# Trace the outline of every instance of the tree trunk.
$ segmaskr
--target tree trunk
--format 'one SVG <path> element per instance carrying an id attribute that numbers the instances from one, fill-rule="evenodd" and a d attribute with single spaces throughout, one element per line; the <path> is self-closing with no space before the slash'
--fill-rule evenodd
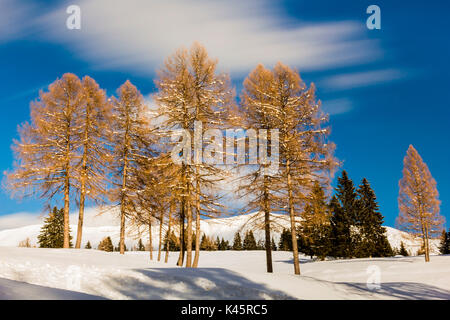
<path id="1" fill-rule="evenodd" d="M 180 241 L 180 246 L 179 244 L 180 249 L 179 258 L 177 264 L 179 266 L 183 266 L 184 260 L 184 222 L 185 202 L 183 199 L 181 205 L 180 225 L 180 233 L 179 237 Z"/>
<path id="2" fill-rule="evenodd" d="M 186 268 L 191 268 L 192 266 L 192 221 L 193 223 L 192 215 L 192 211 L 191 204 L 189 200 L 187 200 L 187 229 L 186 250 Z"/>
<path id="3" fill-rule="evenodd" d="M 200 250 L 200 236 L 201 232 L 200 227 L 200 217 L 201 219 L 200 212 L 200 205 L 199 192 L 200 190 L 198 181 L 197 179 L 196 192 L 196 227 L 195 248 L 195 255 L 193 265 L 194 269 L 198 267 L 199 256 Z"/>
<path id="4" fill-rule="evenodd" d="M 82 183 L 81 189 L 80 200 L 79 215 L 77 232 L 77 236 L 75 248 L 78 249 L 81 247 L 82 236 L 82 232 L 84 215 L 85 192 L 84 190 L 83 192 L 84 187 L 84 183 Z"/>
<path id="5" fill-rule="evenodd" d="M 167 238 L 166 242 L 166 246 L 165 261 L 163 262 L 167 263 L 168 262 L 169 252 L 170 238 L 171 234 L 172 212 L 173 208 L 171 204 L 169 212 L 169 215 L 168 220 L 169 218 L 168 225 Z"/>
<path id="6" fill-rule="evenodd" d="M 153 260 L 153 252 L 152 235 L 152 226 L 151 219 L 150 217 L 148 221 L 149 233 L 149 248 L 150 256 L 150 260 Z"/>
<path id="7" fill-rule="evenodd" d="M 69 211 L 70 201 L 69 194 L 70 192 L 69 175 L 68 171 L 66 171 L 65 185 L 64 192 L 64 235 L 63 248 L 69 248 L 70 246 L 70 239 L 69 220 Z"/>
<path id="8" fill-rule="evenodd" d="M 81 247 L 84 213 L 86 190 L 87 164 L 88 137 L 88 129 L 89 125 L 90 109 L 88 105 L 86 108 L 86 114 L 84 136 L 84 146 L 82 162 L 81 182 L 80 191 L 79 217 L 78 221 L 77 236 L 75 248 L 78 249 Z"/>
<path id="9" fill-rule="evenodd" d="M 269 202 L 268 193 L 267 189 L 265 189 L 264 194 L 263 204 L 265 216 L 265 240 L 266 258 L 267 270 L 268 274 L 273 272 L 272 259 L 271 236 L 270 235 L 271 232 L 270 227 L 270 213 Z M 264 177 L 265 181 L 266 184 L 267 182 L 266 177 Z"/>
<path id="10" fill-rule="evenodd" d="M 428 262 L 430 261 L 430 258 L 429 253 L 430 255 L 429 242 L 428 227 L 429 226 L 425 225 L 425 261 Z"/>
<path id="11" fill-rule="evenodd" d="M 293 205 L 293 198 L 292 185 L 290 169 L 290 162 L 288 159 L 286 164 L 287 178 L 288 189 L 289 205 L 289 211 L 291 228 L 292 244 L 293 251 L 294 273 L 297 275 L 301 274 L 300 273 L 299 257 L 298 253 L 297 238 L 295 222 L 294 208 Z"/>
<path id="12" fill-rule="evenodd" d="M 120 254 L 124 254 L 125 250 L 124 239 L 125 241 L 125 215 L 123 207 L 123 205 L 121 205 L 121 212 L 120 231 L 120 235 L 119 246 Z"/>
<path id="13" fill-rule="evenodd" d="M 63 248 L 70 248 L 70 231 L 69 220 L 70 200 L 69 195 L 70 197 L 70 121 L 66 129 L 66 153 L 65 174 L 64 197 L 64 231 Z"/>
<path id="14" fill-rule="evenodd" d="M 126 181 L 127 173 L 127 169 L 128 163 L 126 157 L 126 153 L 125 155 L 125 159 L 122 178 L 121 202 L 121 212 L 120 233 L 120 239 L 119 244 L 120 250 L 120 254 L 124 254 L 125 250 L 125 205 L 124 203 L 125 199 Z"/>
<path id="15" fill-rule="evenodd" d="M 160 261 L 161 257 L 162 239 L 162 230 L 164 217 L 164 213 L 162 212 L 161 211 L 160 220 L 159 237 L 158 255 L 158 257 L 157 261 Z"/>

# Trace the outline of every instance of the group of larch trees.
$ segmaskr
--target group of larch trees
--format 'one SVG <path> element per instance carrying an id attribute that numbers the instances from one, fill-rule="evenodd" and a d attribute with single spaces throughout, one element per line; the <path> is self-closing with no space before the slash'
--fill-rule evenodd
<path id="1" fill-rule="evenodd" d="M 200 219 L 216 217 L 226 210 L 220 200 L 219 183 L 230 174 L 227 166 L 218 165 L 202 160 L 202 150 L 218 142 L 203 135 L 208 130 L 213 129 L 222 132 L 230 128 L 261 130 L 270 134 L 259 136 L 259 148 L 270 148 L 277 138 L 279 142 L 278 154 L 279 164 L 278 171 L 267 174 L 268 163 L 263 161 L 244 167 L 235 162 L 235 167 L 242 169 L 236 194 L 247 199 L 248 203 L 242 212 L 257 211 L 264 215 L 265 244 L 268 272 L 273 272 L 272 261 L 271 213 L 277 212 L 286 214 L 290 221 L 295 274 L 300 274 L 297 241 L 298 223 L 306 207 L 309 213 L 314 212 L 313 208 L 307 205 L 314 189 L 328 186 L 330 174 L 338 164 L 334 156 L 334 144 L 328 141 L 329 129 L 326 125 L 328 120 L 315 96 L 315 87 L 305 85 L 297 71 L 279 62 L 271 70 L 259 64 L 244 81 L 242 92 L 237 102 L 228 75 L 217 72 L 217 61 L 210 58 L 204 47 L 196 43 L 189 49 L 180 49 L 166 60 L 155 81 L 157 92 L 152 96 L 157 107 L 149 108 L 139 90 L 129 81 L 120 86 L 115 96 L 109 97 L 92 78 L 86 76 L 82 79 L 68 72 L 50 85 L 47 91 L 41 91 L 37 100 L 31 103 L 31 120 L 19 126 L 19 139 L 14 141 L 13 149 L 16 159 L 13 170 L 6 172 L 6 185 L 14 196 L 37 196 L 45 200 L 48 206 L 55 201 L 63 202 L 64 235 L 63 248 L 70 248 L 69 218 L 70 206 L 76 204 L 79 214 L 75 248 L 81 248 L 85 205 L 89 203 L 116 208 L 120 216 L 120 254 L 125 252 L 126 225 L 148 229 L 151 248 L 152 226 L 156 222 L 160 225 L 159 234 L 161 240 L 164 227 L 168 236 L 178 229 L 180 249 L 178 266 L 198 267 L 202 233 L 200 229 Z M 408 153 L 410 163 L 401 184 L 401 220 L 413 228 L 422 230 L 425 241 L 435 229 L 429 218 L 439 204 L 419 195 L 434 192 L 435 184 L 427 176 L 427 168 L 421 165 L 411 149 Z M 173 133 L 181 129 L 191 134 L 178 137 L 188 141 L 189 148 L 176 149 L 180 144 L 180 139 L 173 139 Z M 172 158 L 174 150 L 191 161 L 175 163 Z M 215 151 L 215 157 L 229 157 L 228 152 Z M 159 241 L 159 261 L 163 241 Z M 166 244 L 166 263 L 170 247 Z M 237 142 L 230 150 L 237 149 Z M 414 179 L 414 187 L 409 187 Z"/>

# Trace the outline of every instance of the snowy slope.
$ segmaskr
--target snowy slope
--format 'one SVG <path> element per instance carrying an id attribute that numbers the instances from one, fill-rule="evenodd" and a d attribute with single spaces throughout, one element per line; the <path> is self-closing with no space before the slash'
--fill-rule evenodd
<path id="1" fill-rule="evenodd" d="M 292 256 L 290 252 L 274 251 L 273 256 L 274 274 L 268 274 L 265 270 L 265 251 L 214 251 L 200 253 L 199 269 L 175 267 L 178 254 L 171 252 L 168 264 L 149 260 L 148 252 L 127 252 L 124 256 L 116 252 L 111 253 L 95 250 L 54 249 L 32 248 L 0 247 L 0 293 L 2 289 L 2 278 L 26 283 L 72 291 L 112 299 L 195 299 L 199 300 L 212 299 L 450 299 L 450 256 L 432 256 L 430 263 L 425 263 L 423 257 L 407 257 L 341 260 L 314 262 L 305 257 L 301 257 L 301 277 L 293 274 Z M 371 288 L 366 285 L 374 271 L 379 275 L 379 288 Z M 14 289 L 26 294 L 28 287 L 21 288 L 20 284 L 14 283 Z M 31 292 L 25 299 L 37 299 L 42 298 Z"/>
<path id="2" fill-rule="evenodd" d="M 205 234 L 214 238 L 219 237 L 229 241 L 232 243 L 234 236 L 237 231 L 241 232 L 241 236 L 248 230 L 253 230 L 255 237 L 257 241 L 264 238 L 264 231 L 262 230 L 263 214 L 252 213 L 250 214 L 224 218 L 210 219 L 201 221 L 201 229 Z M 0 246 L 11 246 L 16 247 L 22 241 L 29 238 L 32 245 L 36 245 L 37 241 L 37 237 L 40 231 L 41 225 L 31 225 L 23 227 L 0 231 Z M 83 228 L 83 247 L 89 240 L 94 249 L 104 237 L 110 236 L 115 246 L 117 246 L 119 239 L 119 227 L 105 225 L 92 227 L 88 226 Z M 412 238 L 409 234 L 390 227 L 386 227 L 388 239 L 393 248 L 399 248 L 402 240 L 407 249 L 411 254 L 415 255 L 421 246 L 421 240 Z M 275 241 L 278 242 L 280 234 L 283 228 L 290 228 L 290 223 L 287 217 L 282 215 L 272 214 L 273 237 Z M 136 230 L 128 231 L 126 242 L 127 247 L 131 248 L 137 244 L 139 238 L 146 242 L 148 238 L 148 233 L 144 228 L 142 232 Z M 155 223 L 152 229 L 153 246 L 156 250 L 159 240 L 159 226 Z M 439 240 L 432 240 L 431 245 L 432 253 L 438 253 Z M 77 226 L 71 224 L 72 235 L 75 240 Z"/>

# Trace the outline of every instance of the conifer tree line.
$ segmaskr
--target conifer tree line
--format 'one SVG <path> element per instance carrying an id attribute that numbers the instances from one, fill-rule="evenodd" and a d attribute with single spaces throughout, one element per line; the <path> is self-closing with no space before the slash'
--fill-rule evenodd
<path id="1" fill-rule="evenodd" d="M 357 189 L 348 175 L 344 170 L 338 180 L 334 195 L 327 201 L 324 189 L 316 182 L 302 214 L 302 220 L 297 229 L 296 241 L 300 252 L 306 255 L 323 259 L 328 256 L 344 258 L 384 257 L 393 255 L 393 250 L 388 241 L 385 228 L 382 226 L 384 218 L 379 211 L 375 194 L 368 181 L 365 177 Z M 280 237 L 279 250 L 291 251 L 293 246 L 291 229 L 284 229 Z"/>
<path id="2" fill-rule="evenodd" d="M 110 96 L 89 76 L 81 78 L 68 72 L 56 80 L 31 103 L 30 121 L 19 125 L 19 138 L 13 142 L 14 168 L 6 174 L 5 185 L 14 197 L 34 196 L 43 199 L 48 207 L 57 201 L 63 208 L 55 213 L 62 222 L 62 248 L 70 248 L 69 212 L 78 209 L 78 225 L 74 248 L 81 248 L 85 205 L 90 203 L 107 208 L 117 208 L 120 220 L 120 241 L 117 249 L 124 255 L 126 231 L 130 227 L 148 230 L 150 259 L 153 259 L 152 226 L 159 226 L 158 262 L 164 250 L 166 263 L 171 249 L 179 251 L 178 266 L 197 267 L 201 249 L 265 250 L 267 272 L 273 272 L 272 251 L 277 249 L 272 233 L 273 223 L 271 213 L 284 213 L 290 220 L 289 238 L 294 264 L 294 274 L 300 274 L 299 251 L 322 258 L 328 255 L 343 257 L 384 256 L 390 254 L 375 196 L 367 180 L 363 180 L 357 191 L 344 171 L 335 194 L 329 203 L 325 192 L 338 162 L 334 156 L 334 145 L 329 139 L 328 116 L 322 112 L 320 102 L 316 99 L 314 83 L 307 87 L 297 71 L 279 62 L 271 70 L 259 64 L 244 81 L 242 92 L 237 100 L 228 75 L 217 71 L 218 61 L 209 57 L 205 48 L 196 42 L 189 50 L 182 48 L 166 59 L 155 80 L 157 92 L 152 96 L 158 108 L 150 110 L 139 90 L 128 80 L 119 87 L 115 95 Z M 201 219 L 219 217 L 226 209 L 220 201 L 219 183 L 230 174 L 226 167 L 202 161 L 202 151 L 216 145 L 226 145 L 212 138 L 202 140 L 199 149 L 197 138 L 209 129 L 226 130 L 230 128 L 268 130 L 268 136 L 259 136 L 263 147 L 270 150 L 276 138 L 270 130 L 277 129 L 279 137 L 279 167 L 276 173 L 268 174 L 268 161 L 246 162 L 253 170 L 244 170 L 240 177 L 236 195 L 250 200 L 242 212 L 258 211 L 264 215 L 264 240 L 256 242 L 252 232 L 234 239 L 233 243 L 206 237 L 200 227 Z M 237 138 L 235 144 L 225 151 L 212 148 L 215 157 L 231 158 L 237 168 L 242 169 L 233 155 L 240 145 Z M 174 141 L 172 134 L 182 128 L 192 136 L 184 145 L 192 148 L 177 149 L 186 136 Z M 425 230 L 424 241 L 438 228 L 430 220 L 418 229 Z M 173 152 L 193 160 L 188 163 L 175 163 L 172 158 Z M 423 205 L 412 219 L 422 219 L 425 214 Z M 111 249 L 110 239 L 105 239 L 101 247 Z M 424 203 L 430 208 L 438 206 L 438 202 Z"/>

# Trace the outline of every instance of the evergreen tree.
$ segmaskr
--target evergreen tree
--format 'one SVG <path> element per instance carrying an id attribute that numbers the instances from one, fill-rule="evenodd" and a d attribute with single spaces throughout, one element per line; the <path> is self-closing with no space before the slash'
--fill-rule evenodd
<path id="1" fill-rule="evenodd" d="M 203 250 L 209 251 L 218 250 L 218 249 L 213 239 L 212 239 L 204 234 L 203 234 L 200 245 L 200 249 Z"/>
<path id="2" fill-rule="evenodd" d="M 263 239 L 259 239 L 261 240 L 258 240 L 256 248 L 256 250 L 265 250 L 265 243 Z"/>
<path id="3" fill-rule="evenodd" d="M 49 213 L 49 217 L 45 218 L 44 223 L 38 236 L 38 241 L 39 247 L 44 248 L 64 248 L 64 209 L 62 208 L 58 210 L 57 207 L 54 207 L 52 212 Z M 69 247 L 72 247 L 72 238 L 69 232 Z"/>
<path id="4" fill-rule="evenodd" d="M 376 198 L 375 194 L 367 179 L 364 178 L 357 191 L 358 195 L 358 207 L 356 219 L 356 224 L 358 227 L 359 242 L 355 248 L 355 257 L 379 257 L 392 256 L 393 252 L 386 236 L 386 229 L 382 226 L 384 218 L 379 211 L 379 207 Z"/>
<path id="5" fill-rule="evenodd" d="M 204 233 L 201 239 L 200 248 L 202 250 L 207 250 L 208 246 L 209 248 L 209 243 L 207 242 L 209 242 L 207 237 Z"/>
<path id="6" fill-rule="evenodd" d="M 145 246 L 142 241 L 143 240 L 139 239 L 137 247 L 137 251 L 145 251 Z"/>
<path id="7" fill-rule="evenodd" d="M 98 246 L 98 250 L 100 250 L 108 252 L 113 252 L 114 250 L 114 249 L 111 238 L 108 236 L 101 241 Z"/>
<path id="8" fill-rule="evenodd" d="M 273 237 L 272 238 L 271 242 L 272 250 L 273 251 L 277 251 L 277 246 Z"/>
<path id="9" fill-rule="evenodd" d="M 232 250 L 241 250 L 243 249 L 242 242 L 239 232 L 236 232 L 235 236 L 234 237 L 232 248 Z"/>
<path id="10" fill-rule="evenodd" d="M 445 231 L 445 228 L 442 232 L 440 245 L 439 248 L 440 254 L 450 254 L 450 228 L 448 232 Z"/>
<path id="11" fill-rule="evenodd" d="M 116 247 L 113 247 L 113 251 L 119 252 L 121 251 L 120 246 L 120 240 L 118 244 Z M 128 251 L 128 250 L 125 244 L 124 245 L 124 251 Z"/>
<path id="12" fill-rule="evenodd" d="M 219 249 L 220 251 L 220 246 L 221 242 L 220 241 L 219 236 L 217 236 L 215 244 L 218 251 Z"/>
<path id="13" fill-rule="evenodd" d="M 338 178 L 338 185 L 336 189 L 336 195 L 332 197 L 330 204 L 330 209 L 332 213 L 331 222 L 333 249 L 332 255 L 338 257 L 351 258 L 354 254 L 354 245 L 359 242 L 359 235 L 354 230 L 358 207 L 357 196 L 353 182 L 348 176 L 346 171 L 344 170 L 341 177 Z"/>
<path id="14" fill-rule="evenodd" d="M 85 246 L 85 249 L 92 249 L 92 247 L 90 243 L 90 242 L 89 240 Z"/>
<path id="15" fill-rule="evenodd" d="M 170 236 L 169 237 L 169 232 L 167 231 L 164 238 L 164 248 L 163 250 L 175 251 L 180 250 L 179 241 L 177 237 L 173 231 L 170 232 Z"/>
<path id="16" fill-rule="evenodd" d="M 302 214 L 302 221 L 298 233 L 300 251 L 307 255 L 320 257 L 320 259 L 324 259 L 330 251 L 331 246 L 330 235 L 330 225 L 329 208 L 326 202 L 326 198 L 324 190 L 318 181 L 316 181 L 308 198 L 307 203 Z"/>
<path id="17" fill-rule="evenodd" d="M 246 232 L 243 243 L 243 249 L 246 250 L 256 250 L 257 248 L 256 240 L 255 239 L 252 230 L 250 230 Z"/>
<path id="18" fill-rule="evenodd" d="M 223 250 L 228 250 L 228 246 L 229 246 L 228 242 L 223 239 L 225 238 L 222 238 L 220 242 L 219 249 L 220 250 L 225 251 Z"/>
<path id="19" fill-rule="evenodd" d="M 280 236 L 279 244 L 278 246 L 279 250 L 284 251 L 291 251 L 292 249 L 292 239 L 290 230 L 288 229 L 283 228 L 283 230 Z"/>
<path id="20" fill-rule="evenodd" d="M 409 254 L 405 247 L 403 242 L 401 242 L 399 252 L 398 251 L 399 255 L 405 256 L 409 256 Z"/>

